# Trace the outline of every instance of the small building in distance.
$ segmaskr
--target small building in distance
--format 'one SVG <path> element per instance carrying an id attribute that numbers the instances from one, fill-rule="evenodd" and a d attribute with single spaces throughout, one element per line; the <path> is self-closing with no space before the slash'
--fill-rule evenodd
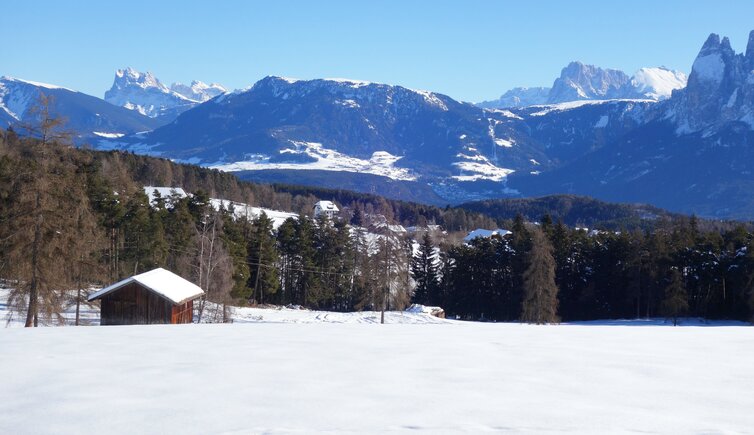
<path id="1" fill-rule="evenodd" d="M 446 314 L 444 310 L 440 307 L 432 306 L 427 306 L 419 304 L 413 304 L 405 310 L 408 312 L 417 313 L 428 314 L 432 316 L 444 319 L 446 318 Z"/>
<path id="2" fill-rule="evenodd" d="M 101 325 L 167 324 L 191 323 L 193 319 L 193 301 L 205 293 L 201 288 L 185 279 L 165 269 L 159 268 L 127 278 L 93 293 L 87 300 L 91 301 L 101 299 Z"/>
<path id="3" fill-rule="evenodd" d="M 324 215 L 330 219 L 334 219 L 336 215 L 339 211 L 339 209 L 333 202 L 321 200 L 317 202 L 314 206 L 314 218 Z"/>

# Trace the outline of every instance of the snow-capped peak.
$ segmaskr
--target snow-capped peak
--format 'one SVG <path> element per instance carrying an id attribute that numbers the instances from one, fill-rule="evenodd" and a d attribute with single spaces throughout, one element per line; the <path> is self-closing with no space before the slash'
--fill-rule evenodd
<path id="1" fill-rule="evenodd" d="M 711 34 L 704 43 L 693 64 L 687 86 L 678 99 L 673 96 L 674 104 L 667 111 L 667 118 L 675 120 L 678 126 L 676 133 L 681 134 L 693 133 L 706 129 L 708 134 L 713 134 L 717 128 L 732 122 L 740 122 L 754 129 L 754 80 L 749 79 L 754 76 L 754 51 L 752 47 L 754 39 L 754 32 L 751 33 L 746 53 L 735 54 L 727 37 L 722 38 L 716 34 Z"/>
<path id="2" fill-rule="evenodd" d="M 193 80 L 190 86 L 185 85 L 181 83 L 173 83 L 170 88 L 170 90 L 188 99 L 199 102 L 203 102 L 227 92 L 227 89 L 223 86 L 217 83 L 207 84 L 201 81 Z"/>
<path id="3" fill-rule="evenodd" d="M 190 86 L 175 83 L 169 87 L 165 85 L 150 72 L 143 73 L 129 67 L 116 71 L 115 77 L 112 88 L 105 93 L 105 100 L 113 104 L 137 111 L 149 117 L 155 117 L 166 115 L 172 117 L 196 105 L 226 92 L 225 88 L 218 84 L 208 85 L 199 81 L 193 81 Z"/>
<path id="4" fill-rule="evenodd" d="M 555 80 L 548 96 L 548 103 L 556 103 L 579 100 L 602 99 L 621 98 L 625 92 L 626 85 L 630 83 L 630 78 L 623 72 L 619 70 L 601 68 L 591 65 L 587 65 L 575 60 L 563 69 L 559 78 Z"/>
<path id="5" fill-rule="evenodd" d="M 669 98 L 675 89 L 680 89 L 685 87 L 688 79 L 686 74 L 680 71 L 671 70 L 664 67 L 646 67 L 638 70 L 631 79 L 631 84 L 639 94 L 647 98 L 658 100 Z"/>
<path id="6" fill-rule="evenodd" d="M 41 91 L 48 92 L 44 90 L 61 90 L 71 92 L 77 92 L 70 89 L 55 85 L 11 77 L 5 76 L 0 77 L 0 126 L 2 126 L 2 119 L 9 117 L 17 121 L 22 120 L 27 111 L 38 99 Z"/>
<path id="7" fill-rule="evenodd" d="M 161 92 L 168 93 L 169 89 L 163 84 L 150 72 L 141 73 L 130 67 L 116 71 L 116 76 L 113 87 L 125 88 L 131 86 L 135 86 L 143 89 L 152 88 L 159 89 Z"/>

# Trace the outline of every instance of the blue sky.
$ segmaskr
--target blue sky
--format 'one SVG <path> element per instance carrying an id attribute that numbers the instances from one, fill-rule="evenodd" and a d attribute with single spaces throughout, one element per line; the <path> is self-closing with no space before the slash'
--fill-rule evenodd
<path id="1" fill-rule="evenodd" d="M 710 32 L 729 36 L 735 51 L 744 51 L 749 31 L 754 29 L 754 0 L 701 1 L 633 0 L 629 2 L 601 1 L 475 1 L 295 1 L 140 1 L 63 1 L 3 0 L 1 32 L 0 74 L 67 86 L 100 97 L 111 85 L 115 69 L 127 66 L 151 71 L 164 82 L 200 80 L 221 83 L 230 88 L 242 88 L 269 74 L 301 78 L 342 77 L 395 84 L 440 92 L 465 101 L 492 99 L 513 86 L 548 86 L 571 59 L 632 72 L 643 66 L 664 66 L 688 72 L 694 57 Z"/>

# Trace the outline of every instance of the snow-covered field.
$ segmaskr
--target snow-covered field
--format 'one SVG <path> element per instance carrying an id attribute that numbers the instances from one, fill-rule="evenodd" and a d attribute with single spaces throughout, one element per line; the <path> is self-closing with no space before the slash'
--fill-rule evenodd
<path id="1" fill-rule="evenodd" d="M 660 321 L 617 321 L 545 326 L 447 321 L 418 313 L 387 312 L 385 325 L 379 325 L 379 313 L 335 313 L 290 309 L 235 308 L 232 324 L 205 324 L 108 327 L 0 328 L 0 369 L 4 401 L 0 401 L 0 434 L 137 433 L 141 434 L 352 433 L 597 433 L 753 433 L 754 427 L 754 329 L 734 322 L 673 328 Z M 96 323 L 97 309 L 87 310 L 87 317 Z"/>
<path id="2" fill-rule="evenodd" d="M 163 433 L 375 433 L 379 432 L 468 433 L 750 433 L 754 427 L 754 327 L 706 327 L 539 326 L 448 322 L 441 324 L 257 324 L 9 329 L 0 330 L 2 389 L 5 400 L 0 402 L 0 434 Z"/>

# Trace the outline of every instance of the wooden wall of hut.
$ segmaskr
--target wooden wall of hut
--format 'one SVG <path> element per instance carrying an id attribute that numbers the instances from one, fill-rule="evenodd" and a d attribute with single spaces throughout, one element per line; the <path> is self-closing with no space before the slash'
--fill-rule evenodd
<path id="1" fill-rule="evenodd" d="M 175 324 L 190 323 L 193 321 L 193 301 L 189 301 L 185 303 L 180 305 L 174 305 L 172 308 L 171 323 Z"/>
<path id="2" fill-rule="evenodd" d="M 132 283 L 101 297 L 101 325 L 159 324 L 172 323 L 174 306 L 171 302 L 136 283 Z"/>

